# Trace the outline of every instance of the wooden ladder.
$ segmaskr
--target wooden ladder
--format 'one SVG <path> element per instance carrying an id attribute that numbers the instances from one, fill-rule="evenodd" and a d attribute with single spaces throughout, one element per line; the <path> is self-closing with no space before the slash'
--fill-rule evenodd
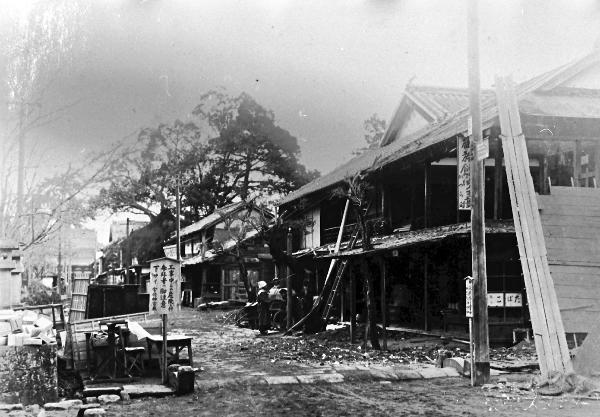
<path id="1" fill-rule="evenodd" d="M 341 261 L 338 267 L 331 290 L 329 294 L 321 316 L 322 320 L 326 321 L 331 309 L 340 286 L 341 280 L 347 268 L 350 259 L 346 258 Z M 360 232 L 360 227 L 356 224 L 356 228 L 348 246 L 348 251 L 354 248 L 358 239 Z"/>
<path id="2" fill-rule="evenodd" d="M 341 279 L 346 269 L 349 260 L 344 258 L 338 267 L 336 275 L 333 283 L 332 288 L 328 296 L 327 301 L 321 316 L 324 321 L 326 321 L 338 291 L 340 285 Z"/>

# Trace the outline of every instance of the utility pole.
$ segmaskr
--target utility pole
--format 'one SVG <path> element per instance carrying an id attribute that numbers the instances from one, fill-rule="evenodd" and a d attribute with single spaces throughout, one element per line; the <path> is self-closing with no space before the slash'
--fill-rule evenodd
<path id="1" fill-rule="evenodd" d="M 471 241 L 472 251 L 473 301 L 473 333 L 474 355 L 474 385 L 478 386 L 489 382 L 490 374 L 488 322 L 486 256 L 485 243 L 484 188 L 484 160 L 477 155 L 478 146 L 482 141 L 482 130 L 479 67 L 479 47 L 478 0 L 468 0 L 468 20 L 467 24 L 468 36 L 469 101 L 472 124 L 471 146 L 473 158 L 471 162 Z"/>

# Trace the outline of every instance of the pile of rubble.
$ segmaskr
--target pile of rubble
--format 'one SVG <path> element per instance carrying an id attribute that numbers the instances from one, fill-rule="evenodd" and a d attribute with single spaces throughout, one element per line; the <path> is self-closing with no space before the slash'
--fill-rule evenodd
<path id="1" fill-rule="evenodd" d="M 48 316 L 29 310 L 18 311 L 8 310 L 0 310 L 0 346 L 14 346 L 33 345 L 56 344 L 57 335 L 53 327 L 53 321 Z"/>

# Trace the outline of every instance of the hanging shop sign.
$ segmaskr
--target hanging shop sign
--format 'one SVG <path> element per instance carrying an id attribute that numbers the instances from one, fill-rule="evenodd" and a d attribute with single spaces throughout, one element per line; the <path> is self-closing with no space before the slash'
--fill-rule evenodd
<path id="1" fill-rule="evenodd" d="M 457 141 L 457 190 L 458 210 L 471 210 L 471 161 L 473 157 L 470 145 L 470 141 L 468 137 L 458 136 Z"/>

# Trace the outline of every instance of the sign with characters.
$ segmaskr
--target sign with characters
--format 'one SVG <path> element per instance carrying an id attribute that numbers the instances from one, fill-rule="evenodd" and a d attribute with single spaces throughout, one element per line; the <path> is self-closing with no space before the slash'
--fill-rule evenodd
<path id="1" fill-rule="evenodd" d="M 150 261 L 150 277 L 148 290 L 150 295 L 149 302 L 149 311 L 164 314 L 170 314 L 179 310 L 180 306 L 181 290 L 181 270 L 180 263 L 174 259 L 168 258 L 162 258 Z"/>
<path id="2" fill-rule="evenodd" d="M 470 141 L 468 137 L 459 136 L 457 139 L 457 186 L 458 208 L 460 210 L 471 210 L 471 181 L 470 166 L 473 155 L 470 145 Z"/>
<path id="3" fill-rule="evenodd" d="M 465 278 L 465 286 L 466 290 L 465 299 L 465 315 L 468 319 L 473 317 L 473 278 L 469 276 Z"/>
<path id="4" fill-rule="evenodd" d="M 488 293 L 488 307 L 503 307 L 504 305 L 504 293 Z"/>
<path id="5" fill-rule="evenodd" d="M 522 307 L 523 305 L 523 298 L 521 293 L 505 293 L 505 306 L 508 307 Z"/>

